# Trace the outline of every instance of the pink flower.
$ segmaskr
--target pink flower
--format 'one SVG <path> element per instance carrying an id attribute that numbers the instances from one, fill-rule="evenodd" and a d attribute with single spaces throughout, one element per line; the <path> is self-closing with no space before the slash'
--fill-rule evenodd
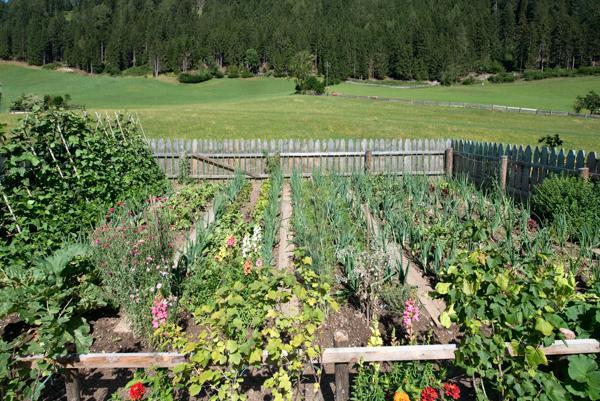
<path id="1" fill-rule="evenodd" d="M 408 326 L 412 326 L 412 322 L 419 320 L 419 309 L 414 300 L 410 299 L 405 302 L 405 307 L 403 315 L 403 324 L 408 327 Z"/>
<path id="2" fill-rule="evenodd" d="M 227 246 L 230 247 L 234 247 L 236 244 L 236 240 L 235 236 L 231 235 L 233 236 L 228 237 L 226 243 Z"/>
<path id="3" fill-rule="evenodd" d="M 151 309 L 151 313 L 153 318 L 152 323 L 153 328 L 156 329 L 166 322 L 168 317 L 168 302 L 164 299 L 160 299 L 156 298 L 153 304 L 155 305 Z"/>
<path id="4" fill-rule="evenodd" d="M 263 266 L 263 262 L 262 259 L 258 258 L 260 259 L 257 259 L 256 264 L 255 264 L 257 268 L 259 268 Z"/>

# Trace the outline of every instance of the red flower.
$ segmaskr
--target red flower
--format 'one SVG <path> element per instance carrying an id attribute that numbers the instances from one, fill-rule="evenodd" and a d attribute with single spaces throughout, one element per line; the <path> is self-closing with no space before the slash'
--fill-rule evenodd
<path id="1" fill-rule="evenodd" d="M 437 400 L 438 396 L 438 391 L 433 388 L 428 386 L 423 389 L 421 393 L 421 401 L 433 401 Z"/>
<path id="2" fill-rule="evenodd" d="M 142 399 L 145 392 L 145 388 L 142 382 L 136 382 L 129 390 L 129 395 L 131 400 L 135 401 L 140 400 Z"/>
<path id="3" fill-rule="evenodd" d="M 444 383 L 443 385 L 443 389 L 445 396 L 451 397 L 452 399 L 457 400 L 460 398 L 460 391 L 459 387 L 455 384 L 451 383 Z"/>

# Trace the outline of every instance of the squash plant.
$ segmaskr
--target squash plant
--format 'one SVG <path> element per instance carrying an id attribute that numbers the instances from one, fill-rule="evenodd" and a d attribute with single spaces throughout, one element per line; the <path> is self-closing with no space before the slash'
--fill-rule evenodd
<path id="1" fill-rule="evenodd" d="M 303 264 L 297 268 L 303 283 L 298 281 L 294 275 L 265 267 L 253 271 L 253 281 L 249 284 L 238 281 L 218 289 L 214 295 L 215 301 L 200 306 L 194 313 L 195 322 L 202 329 L 194 337 L 188 338 L 179 326 L 165 324 L 154 333 L 165 349 L 171 349 L 190 355 L 189 361 L 174 368 L 174 381 L 178 387 L 187 388 L 191 396 L 202 394 L 213 400 L 246 400 L 242 387 L 247 371 L 266 365 L 270 366 L 271 375 L 264 383 L 264 387 L 270 389 L 275 401 L 292 400 L 293 384 L 299 380 L 306 363 L 317 358 L 320 353 L 314 342 L 316 330 L 324 318 L 326 308 L 338 306 L 329 294 L 330 288 L 328 284 L 320 284 L 315 273 L 310 268 L 311 258 L 305 258 Z M 298 310 L 292 313 L 283 311 L 284 305 L 290 303 L 294 297 L 298 303 Z"/>
<path id="2" fill-rule="evenodd" d="M 494 249 L 460 253 L 455 262 L 442 272 L 441 281 L 436 287 L 437 295 L 446 301 L 447 309 L 439 318 L 447 328 L 454 320 L 464 334 L 460 342 L 456 356 L 456 364 L 465 369 L 469 376 L 482 378 L 477 388 L 481 399 L 488 399 L 486 387 L 491 386 L 505 400 L 530 400 L 555 401 L 571 399 L 550 368 L 550 363 L 540 347 L 551 345 L 555 340 L 564 338 L 559 329 L 574 329 L 568 322 L 567 312 L 575 305 L 598 302 L 597 295 L 580 295 L 575 290 L 574 276 L 566 271 L 562 265 L 551 263 L 546 255 L 539 255 L 518 265 L 511 265 L 507 256 Z M 511 343 L 508 351 L 505 347 L 505 342 Z"/>

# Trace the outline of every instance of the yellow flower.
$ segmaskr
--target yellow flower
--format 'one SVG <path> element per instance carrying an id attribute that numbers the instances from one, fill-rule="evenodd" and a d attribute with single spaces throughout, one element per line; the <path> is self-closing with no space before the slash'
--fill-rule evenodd
<path id="1" fill-rule="evenodd" d="M 407 393 L 406 393 L 403 391 L 399 390 L 395 392 L 393 399 L 393 401 L 410 401 L 410 399 Z"/>
<path id="2" fill-rule="evenodd" d="M 303 264 L 308 265 L 312 265 L 312 258 L 308 256 L 302 259 Z"/>

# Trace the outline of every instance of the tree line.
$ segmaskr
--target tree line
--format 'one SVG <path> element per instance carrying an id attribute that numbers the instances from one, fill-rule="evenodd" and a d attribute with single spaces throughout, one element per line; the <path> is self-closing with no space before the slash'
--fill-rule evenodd
<path id="1" fill-rule="evenodd" d="M 204 0 L 0 0 L 0 58 L 21 60 L 38 65 L 59 62 L 91 72 L 119 72 L 133 67 L 152 70 L 155 74 L 168 71 L 185 72 L 191 69 L 235 67 L 251 70 L 271 70 L 277 75 L 287 75 L 295 55 L 303 51 L 311 53 L 315 72 L 333 78 L 379 78 L 451 80 L 468 72 L 522 71 L 527 69 L 568 68 L 595 65 L 600 62 L 600 8 L 595 0 Z"/>

